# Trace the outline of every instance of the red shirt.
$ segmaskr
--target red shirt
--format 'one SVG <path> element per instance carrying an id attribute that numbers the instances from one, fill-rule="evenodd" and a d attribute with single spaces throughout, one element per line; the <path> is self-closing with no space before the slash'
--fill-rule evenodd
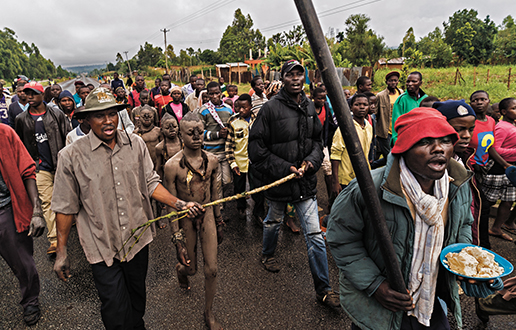
<path id="1" fill-rule="evenodd" d="M 129 93 L 128 100 L 128 104 L 134 108 L 135 107 L 141 106 L 141 101 L 140 103 L 139 97 L 141 92 L 139 92 L 135 89 Z M 148 91 L 148 89 L 146 88 L 142 89 Z"/>
<path id="2" fill-rule="evenodd" d="M 160 95 L 156 95 L 154 99 L 155 106 L 161 119 L 162 116 L 162 108 L 169 103 L 172 102 L 172 97 L 169 95 L 163 96 L 165 95 L 158 94 Z"/>
<path id="3" fill-rule="evenodd" d="M 326 110 L 324 104 L 323 106 L 320 113 L 319 112 L 318 116 L 322 125 L 324 125 L 324 124 L 326 117 Z"/>
<path id="4" fill-rule="evenodd" d="M 489 156 L 488 152 L 489 148 L 493 146 L 495 141 L 495 137 L 494 133 L 495 129 L 495 122 L 493 118 L 489 116 L 486 116 L 487 121 L 483 122 L 479 120 L 476 120 L 475 127 L 473 132 L 471 141 L 469 146 L 477 149 L 473 157 L 471 157 L 470 162 L 471 165 L 476 164 L 483 166 L 486 165 L 487 161 L 489 160 Z"/>
<path id="5" fill-rule="evenodd" d="M 14 219 L 17 232 L 21 233 L 28 230 L 33 212 L 33 207 L 23 181 L 29 179 L 36 179 L 35 164 L 16 132 L 9 126 L 4 124 L 0 124 L 0 170 L 3 178 L 10 192 Z"/>

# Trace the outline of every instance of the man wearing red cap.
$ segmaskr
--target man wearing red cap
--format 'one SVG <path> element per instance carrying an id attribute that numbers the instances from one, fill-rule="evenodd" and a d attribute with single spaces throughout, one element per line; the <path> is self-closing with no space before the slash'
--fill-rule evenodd
<path id="1" fill-rule="evenodd" d="M 377 143 L 379 152 L 386 158 L 390 151 L 390 141 L 392 134 L 391 117 L 392 119 L 392 108 L 396 100 L 404 91 L 397 87 L 399 82 L 400 73 L 396 71 L 392 71 L 387 74 L 385 79 L 386 79 L 387 88 L 377 94 L 377 106 L 378 112 L 376 117 L 377 121 L 376 131 L 377 137 Z"/>
<path id="2" fill-rule="evenodd" d="M 51 210 L 51 203 L 54 181 L 54 175 L 57 165 L 57 154 L 65 145 L 65 140 L 67 135 L 71 128 L 64 113 L 58 109 L 56 112 L 52 106 L 43 104 L 43 94 L 44 90 L 41 84 L 33 81 L 24 85 L 24 89 L 29 105 L 29 109 L 18 115 L 15 120 L 15 129 L 30 155 L 36 164 L 36 181 L 48 230 L 47 236 L 51 245 L 47 251 L 48 255 L 56 252 L 57 242 L 55 220 L 55 216 Z"/>
<path id="3" fill-rule="evenodd" d="M 451 158 L 458 135 L 440 112 L 430 108 L 417 108 L 399 118 L 394 127 L 399 136 L 384 167 L 373 171 L 372 175 L 406 285 L 409 292 L 405 294 L 392 290 L 386 277 L 385 264 L 372 227 L 368 205 L 362 195 L 355 179 L 338 197 L 333 205 L 327 231 L 327 240 L 340 273 L 340 298 L 342 306 L 354 322 L 353 329 L 449 329 L 447 317 L 436 297 L 443 299 L 455 318 L 459 329 L 462 324 L 456 276 L 448 272 L 439 273 L 439 254 L 444 247 L 456 243 L 470 243 L 472 216 L 470 208 L 472 196 L 467 183 L 472 174 Z"/>

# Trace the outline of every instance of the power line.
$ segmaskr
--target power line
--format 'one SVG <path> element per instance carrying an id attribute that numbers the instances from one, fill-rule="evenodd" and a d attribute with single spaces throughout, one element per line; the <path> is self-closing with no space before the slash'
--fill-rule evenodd
<path id="1" fill-rule="evenodd" d="M 161 30 L 160 31 L 164 33 L 164 38 L 165 48 L 164 55 L 165 53 L 166 67 L 166 73 L 168 73 L 168 58 L 166 52 L 167 52 L 167 48 L 166 33 L 170 31 L 170 29 L 166 30 L 168 29 L 165 28 Z"/>

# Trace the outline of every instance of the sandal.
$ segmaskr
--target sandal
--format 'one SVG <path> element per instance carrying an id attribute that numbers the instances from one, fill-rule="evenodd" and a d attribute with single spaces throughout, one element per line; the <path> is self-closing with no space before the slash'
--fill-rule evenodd
<path id="1" fill-rule="evenodd" d="M 263 256 L 261 262 L 265 270 L 270 271 L 268 272 L 276 273 L 280 271 L 280 269 L 275 258 L 271 256 L 267 257 L 268 256 Z"/>

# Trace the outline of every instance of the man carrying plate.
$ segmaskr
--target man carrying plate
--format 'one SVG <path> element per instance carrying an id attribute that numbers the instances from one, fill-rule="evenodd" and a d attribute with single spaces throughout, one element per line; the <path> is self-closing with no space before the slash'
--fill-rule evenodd
<path id="1" fill-rule="evenodd" d="M 367 203 L 362 196 L 356 180 L 340 193 L 333 206 L 327 229 L 327 241 L 340 273 L 340 300 L 343 308 L 354 322 L 352 329 L 450 329 L 446 315 L 438 298 L 444 301 L 456 320 L 458 328 L 462 327 L 460 303 L 456 276 L 446 270 L 440 265 L 439 256 L 443 248 L 453 243 L 471 243 L 471 226 L 473 219 L 470 207 L 472 198 L 468 182 L 473 174 L 451 158 L 458 136 L 453 127 L 448 124 L 445 117 L 435 109 L 417 108 L 399 118 L 395 125 L 398 138 L 387 160 L 387 166 L 371 172 L 408 291 L 405 295 L 392 289 L 386 277 L 385 264 L 372 226 Z M 480 285 L 465 286 L 466 290 Z"/>

